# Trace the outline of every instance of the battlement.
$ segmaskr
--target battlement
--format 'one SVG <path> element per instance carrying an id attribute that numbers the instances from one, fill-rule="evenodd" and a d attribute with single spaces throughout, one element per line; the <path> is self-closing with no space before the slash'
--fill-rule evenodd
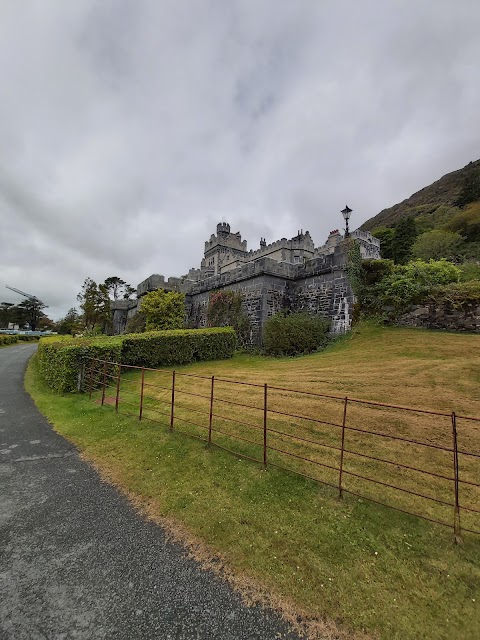
<path id="1" fill-rule="evenodd" d="M 154 274 L 139 284 L 137 288 L 137 296 L 140 297 L 153 290 L 160 289 L 183 292 L 188 295 L 201 291 L 206 291 L 254 277 L 262 273 L 290 280 L 308 276 L 314 273 L 344 267 L 345 258 L 343 245 L 344 237 L 338 229 L 332 230 L 325 244 L 316 248 L 308 231 L 299 230 L 292 239 L 282 238 L 267 245 L 265 239 L 261 237 L 259 249 L 246 251 L 247 241 L 242 241 L 240 232 L 231 233 L 230 225 L 224 221 L 217 225 L 217 235 L 213 235 L 205 244 L 205 256 L 202 260 L 200 269 L 191 268 L 187 275 L 181 278 L 171 277 L 166 281 L 164 275 Z M 380 259 L 380 241 L 370 233 L 355 229 L 349 236 L 359 243 L 362 257 L 366 259 Z"/>
<path id="2" fill-rule="evenodd" d="M 232 233 L 230 229 L 230 224 L 223 222 L 217 225 L 217 235 L 212 234 L 209 240 L 205 242 L 205 257 L 218 247 L 226 247 L 243 254 L 247 252 L 247 240 L 242 241 L 240 232 Z"/>
<path id="3" fill-rule="evenodd" d="M 351 237 L 360 240 L 367 242 L 380 248 L 380 240 L 367 231 L 363 231 L 359 229 L 357 229 L 350 234 Z"/>

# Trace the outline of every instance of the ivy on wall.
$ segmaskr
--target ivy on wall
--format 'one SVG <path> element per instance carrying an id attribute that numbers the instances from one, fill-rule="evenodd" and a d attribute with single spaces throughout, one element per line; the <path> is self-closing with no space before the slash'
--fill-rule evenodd
<path id="1" fill-rule="evenodd" d="M 364 287 L 364 278 L 363 261 L 359 243 L 354 240 L 348 240 L 346 271 L 347 276 L 354 294 L 358 300 L 362 295 Z"/>

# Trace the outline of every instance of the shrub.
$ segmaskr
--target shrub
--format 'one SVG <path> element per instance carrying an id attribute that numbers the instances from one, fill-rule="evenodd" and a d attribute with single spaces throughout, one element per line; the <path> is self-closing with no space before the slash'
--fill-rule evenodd
<path id="1" fill-rule="evenodd" d="M 230 326 L 234 328 L 240 345 L 245 346 L 249 346 L 251 329 L 249 319 L 242 306 L 242 296 L 240 292 L 236 292 L 229 290 L 215 291 L 210 293 L 207 311 L 207 318 L 208 326 L 213 327 Z"/>
<path id="2" fill-rule="evenodd" d="M 145 313 L 138 311 L 131 317 L 128 320 L 125 327 L 125 334 L 137 333 L 141 333 L 145 332 L 146 328 L 146 320 Z"/>
<path id="3" fill-rule="evenodd" d="M 376 307 L 378 311 L 387 306 L 392 306 L 398 311 L 406 310 L 411 304 L 423 302 L 433 288 L 458 281 L 461 271 L 453 264 L 445 260 L 424 262 L 420 260 L 416 260 L 404 265 L 396 265 L 392 272 L 371 288 L 368 296 L 371 309 Z"/>
<path id="4" fill-rule="evenodd" d="M 459 233 L 437 229 L 426 232 L 418 236 L 412 247 L 412 255 L 416 258 L 423 260 L 438 260 L 442 258 L 449 260 L 455 260 L 460 255 L 463 241 L 462 237 Z"/>
<path id="5" fill-rule="evenodd" d="M 264 326 L 263 339 L 265 354 L 276 356 L 289 356 L 311 352 L 327 344 L 328 340 L 327 334 L 330 325 L 329 321 L 324 318 L 303 313 L 297 313 L 288 315 L 277 314 L 268 319 Z"/>
<path id="6" fill-rule="evenodd" d="M 41 338 L 38 353 L 39 369 L 46 383 L 52 388 L 60 392 L 76 391 L 80 367 L 92 357 L 111 362 L 107 367 L 107 375 L 116 375 L 117 369 L 114 363 L 151 367 L 188 363 L 198 360 L 224 359 L 233 356 L 236 343 L 236 335 L 231 327 L 206 329 L 161 331 L 112 337 L 104 336 L 96 338 L 82 338 L 72 339 L 69 335 L 52 338 Z M 93 386 L 101 385 L 103 378 L 103 367 L 93 375 Z"/>
<path id="7" fill-rule="evenodd" d="M 2 346 L 12 344 L 14 344 L 18 342 L 18 336 L 15 334 L 0 334 L 0 345 Z"/>
<path id="8" fill-rule="evenodd" d="M 459 265 L 460 273 L 460 282 L 466 282 L 474 280 L 480 280 L 480 262 L 469 261 Z"/>
<path id="9" fill-rule="evenodd" d="M 148 293 L 142 298 L 140 311 L 145 314 L 147 331 L 156 330 L 169 330 L 182 328 L 184 324 L 185 314 L 185 294 L 171 291 L 169 292 L 159 289 Z"/>
<path id="10" fill-rule="evenodd" d="M 53 389 L 60 392 L 76 391 L 78 382 L 78 374 L 81 366 L 90 358 L 97 358 L 113 362 L 119 362 L 121 355 L 121 339 L 117 338 L 104 337 L 99 339 L 59 339 L 51 338 L 41 339 L 37 353 L 40 371 L 45 382 Z M 107 365 L 107 373 L 111 375 L 116 373 L 116 365 Z M 103 377 L 103 371 L 92 378 L 98 385 Z"/>
<path id="11" fill-rule="evenodd" d="M 466 306 L 480 304 L 480 280 L 474 281 L 452 283 L 439 287 L 433 289 L 429 297 L 433 301 L 437 303 L 449 305 L 455 309 L 460 309 Z"/>
<path id="12" fill-rule="evenodd" d="M 137 366 L 156 367 L 177 364 L 186 364 L 198 360 L 211 360 L 228 358 L 233 356 L 236 343 L 236 334 L 230 326 L 221 328 L 192 329 L 150 332 L 123 336 L 122 357 L 122 363 Z"/>

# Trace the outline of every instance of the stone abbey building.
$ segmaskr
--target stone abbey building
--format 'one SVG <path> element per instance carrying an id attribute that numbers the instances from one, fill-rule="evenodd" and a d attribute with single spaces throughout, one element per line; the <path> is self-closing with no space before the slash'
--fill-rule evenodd
<path id="1" fill-rule="evenodd" d="M 354 298 L 346 273 L 346 243 L 338 230 L 332 231 L 325 244 L 316 248 L 308 231 L 299 230 L 296 236 L 290 239 L 283 238 L 267 245 L 265 239 L 261 238 L 259 249 L 247 251 L 247 241 L 242 239 L 239 232 L 232 233 L 229 224 L 222 222 L 217 225 L 217 230 L 205 243 L 204 257 L 199 268 L 193 268 L 182 278 L 171 277 L 166 280 L 163 275 L 153 274 L 137 286 L 137 300 L 123 300 L 114 302 L 113 323 L 115 333 L 120 333 L 125 329 L 126 323 L 139 309 L 142 296 L 155 289 L 183 292 L 186 296 L 186 314 L 190 325 L 197 327 L 205 326 L 207 321 L 206 314 L 210 292 L 225 289 L 241 292 L 244 308 L 250 320 L 252 344 L 261 344 L 262 327 L 268 317 L 282 311 L 306 311 L 331 318 L 331 333 L 340 334 L 351 328 L 351 308 Z M 350 238 L 358 242 L 364 259 L 380 259 L 380 241 L 369 233 L 358 230 L 350 234 Z"/>

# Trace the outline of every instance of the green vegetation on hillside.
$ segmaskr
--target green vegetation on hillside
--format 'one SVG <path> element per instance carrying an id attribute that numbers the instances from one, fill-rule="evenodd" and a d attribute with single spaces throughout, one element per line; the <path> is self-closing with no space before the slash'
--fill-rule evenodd
<path id="1" fill-rule="evenodd" d="M 480 575 L 480 539 L 466 534 L 464 544 L 455 546 L 448 530 L 350 496 L 339 502 L 335 492 L 306 479 L 269 467 L 266 472 L 256 465 L 193 440 L 153 422 L 116 414 L 111 407 L 102 407 L 82 395 L 53 395 L 40 381 L 34 364 L 29 367 L 27 388 L 58 431 L 76 443 L 94 463 L 152 517 L 167 525 L 179 538 L 202 541 L 194 547 L 201 556 L 220 554 L 240 587 L 253 581 L 269 590 L 272 601 L 294 620 L 300 611 L 311 621 L 333 620 L 344 632 L 335 636 L 334 623 L 310 627 L 312 637 L 316 628 L 320 637 L 365 637 L 365 633 L 388 640 L 449 639 L 469 640 L 477 637 Z M 176 369 L 185 373 L 296 388 L 340 396 L 345 395 L 380 401 L 479 416 L 480 376 L 477 359 L 480 337 L 380 327 L 361 324 L 355 332 L 321 353 L 293 359 L 275 359 L 241 354 L 228 361 L 200 363 Z M 478 442 L 480 433 L 474 425 L 467 435 Z M 252 405 L 254 387 L 247 394 Z"/>
<path id="2" fill-rule="evenodd" d="M 445 258 L 460 263 L 467 261 L 480 262 L 480 160 L 469 164 L 461 170 L 448 174 L 436 182 L 414 194 L 403 202 L 383 211 L 363 224 L 362 229 L 369 230 L 380 239 L 382 257 L 393 260 L 398 264 L 404 264 L 413 257 L 424 260 Z"/>

